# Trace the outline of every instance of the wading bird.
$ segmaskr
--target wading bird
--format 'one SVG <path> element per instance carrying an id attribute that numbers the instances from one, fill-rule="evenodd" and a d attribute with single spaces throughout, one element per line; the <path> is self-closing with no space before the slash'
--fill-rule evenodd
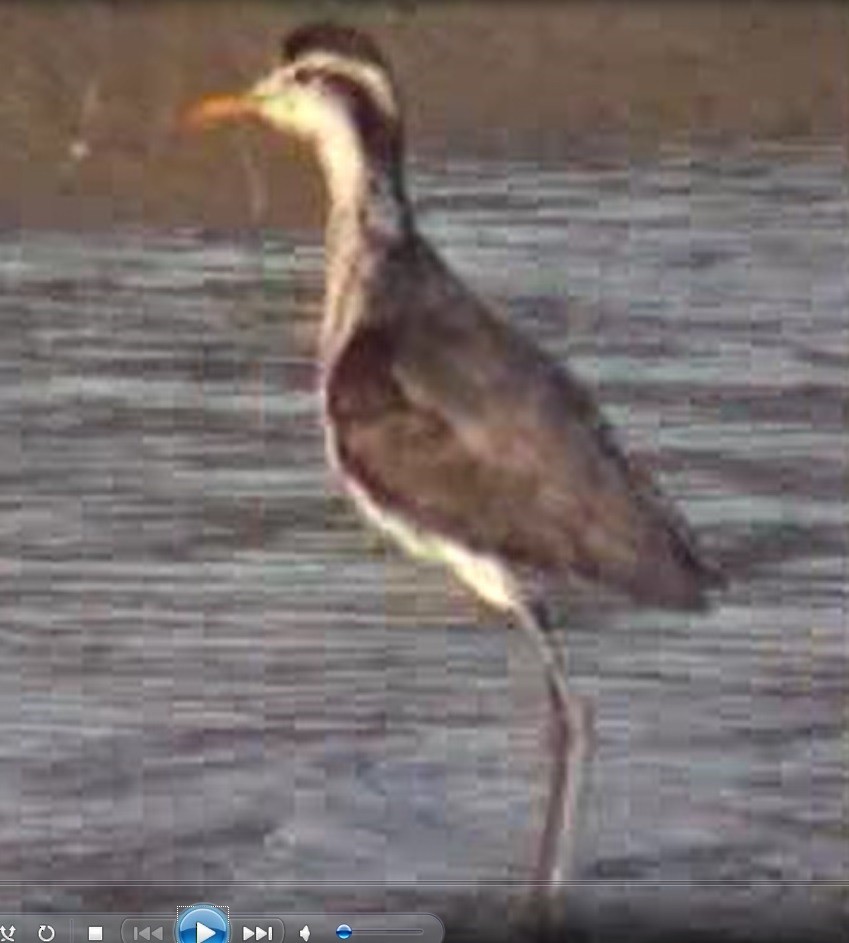
<path id="1" fill-rule="evenodd" d="M 403 116 L 394 79 L 383 55 L 369 37 L 344 25 L 314 24 L 298 28 L 282 40 L 282 62 L 244 94 L 207 98 L 186 116 L 191 127 L 205 127 L 231 118 L 256 117 L 313 145 L 323 170 L 330 203 L 326 237 L 326 290 L 320 342 L 321 393 L 328 460 L 364 517 L 414 555 L 441 562 L 493 608 L 512 615 L 533 640 L 543 660 L 554 721 L 552 781 L 536 876 L 549 883 L 558 877 L 574 812 L 583 740 L 581 706 L 568 691 L 564 657 L 553 640 L 542 589 L 547 581 L 577 577 L 608 585 L 647 605 L 701 609 L 713 572 L 701 561 L 686 525 L 649 478 L 621 451 L 589 392 L 558 363 L 480 302 L 419 233 L 405 189 Z"/>

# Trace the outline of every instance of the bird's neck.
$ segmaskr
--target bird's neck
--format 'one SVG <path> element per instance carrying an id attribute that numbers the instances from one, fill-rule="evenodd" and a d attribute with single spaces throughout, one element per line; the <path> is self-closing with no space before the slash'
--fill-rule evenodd
<path id="1" fill-rule="evenodd" d="M 412 221 L 403 181 L 403 172 L 400 160 L 388 162 L 368 153 L 353 131 L 336 136 L 318 151 L 325 177 L 330 204 L 327 228 L 327 247 L 330 257 L 362 243 L 370 245 L 402 239 L 409 233 Z"/>
<path id="2" fill-rule="evenodd" d="M 362 321 L 368 314 L 366 293 L 373 273 L 388 249 L 410 238 L 413 231 L 412 213 L 406 197 L 400 161 L 388 166 L 369 157 L 353 138 L 350 142 L 334 142 L 335 146 L 320 148 L 319 155 L 323 167 L 330 204 L 326 233 L 326 265 L 327 277 L 322 341 L 323 359 L 328 358 L 343 345 L 356 323 Z"/>

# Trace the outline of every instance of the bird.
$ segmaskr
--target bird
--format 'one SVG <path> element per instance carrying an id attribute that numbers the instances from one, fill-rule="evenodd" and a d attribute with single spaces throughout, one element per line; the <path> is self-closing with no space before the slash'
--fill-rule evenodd
<path id="1" fill-rule="evenodd" d="M 279 59 L 270 72 L 242 93 L 207 96 L 186 111 L 186 126 L 202 130 L 232 119 L 253 118 L 306 142 L 317 155 L 327 194 L 325 297 L 318 346 L 320 401 L 328 463 L 365 519 L 415 557 L 442 564 L 484 602 L 525 629 L 541 657 L 554 723 L 552 785 L 534 876 L 543 884 L 556 884 L 563 872 L 586 740 L 582 707 L 569 688 L 564 651 L 555 642 L 547 588 L 576 581 L 600 584 L 646 606 L 699 611 L 707 606 L 711 587 L 723 584 L 719 569 L 704 558 L 684 518 L 647 472 L 626 454 L 586 384 L 471 291 L 418 228 L 405 179 L 405 120 L 398 84 L 388 60 L 369 34 L 345 23 L 324 21 L 301 24 L 282 38 Z"/>

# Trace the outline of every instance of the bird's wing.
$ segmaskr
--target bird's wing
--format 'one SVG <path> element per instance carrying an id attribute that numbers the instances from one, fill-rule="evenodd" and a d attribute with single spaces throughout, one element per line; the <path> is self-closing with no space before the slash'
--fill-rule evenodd
<path id="1" fill-rule="evenodd" d="M 341 465 L 376 499 L 421 527 L 462 542 L 481 553 L 549 571 L 572 572 L 623 588 L 635 597 L 667 604 L 693 605 L 701 599 L 699 565 L 686 536 L 673 516 L 666 514 L 651 483 L 635 472 L 617 447 L 588 393 L 536 347 L 480 308 L 462 321 L 424 321 L 363 328 L 355 335 L 331 372 L 326 400 Z"/>

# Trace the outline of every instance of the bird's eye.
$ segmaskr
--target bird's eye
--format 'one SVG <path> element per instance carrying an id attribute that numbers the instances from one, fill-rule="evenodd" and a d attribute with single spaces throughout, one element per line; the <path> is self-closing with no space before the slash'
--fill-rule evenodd
<path id="1" fill-rule="evenodd" d="M 318 74 L 318 70 L 304 66 L 295 69 L 292 75 L 294 82 L 300 84 L 308 84 L 316 78 Z"/>

